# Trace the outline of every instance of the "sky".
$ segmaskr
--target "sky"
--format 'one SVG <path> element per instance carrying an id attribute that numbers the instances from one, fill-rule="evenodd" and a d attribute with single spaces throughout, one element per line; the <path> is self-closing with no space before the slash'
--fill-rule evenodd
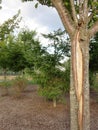
<path id="1" fill-rule="evenodd" d="M 22 3 L 21 0 L 2 0 L 2 9 L 0 11 L 0 24 L 4 23 L 3 22 L 17 13 L 20 8 L 21 11 L 22 21 L 20 25 L 21 25 L 21 28 L 26 27 L 30 29 L 31 30 L 35 30 L 39 33 L 46 33 L 44 34 L 51 32 L 60 28 L 63 29 L 63 26 L 58 14 L 56 10 L 53 8 L 52 7 L 50 8 L 46 6 L 43 6 L 39 4 L 38 8 L 36 10 L 35 6 L 34 6 L 37 1 L 36 0 L 33 2 L 28 2 Z"/>

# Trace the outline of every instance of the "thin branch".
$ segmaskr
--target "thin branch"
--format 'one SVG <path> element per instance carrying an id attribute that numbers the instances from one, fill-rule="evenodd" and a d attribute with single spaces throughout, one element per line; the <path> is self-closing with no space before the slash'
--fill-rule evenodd
<path id="1" fill-rule="evenodd" d="M 79 0 L 79 18 L 81 22 L 81 20 L 84 21 L 83 18 L 84 20 L 83 15 L 84 17 L 83 10 L 83 0 Z"/>
<path id="2" fill-rule="evenodd" d="M 88 0 L 84 0 L 83 6 L 84 10 L 84 16 L 85 22 L 87 22 L 88 12 Z"/>
<path id="3" fill-rule="evenodd" d="M 85 21 L 85 16 L 88 11 L 87 10 L 87 6 L 88 2 L 87 1 L 89 0 L 79 0 L 79 16 L 80 20 Z M 86 11 L 86 12 L 85 13 L 85 11 Z M 84 14 L 85 14 L 85 15 L 84 16 Z"/>
<path id="4" fill-rule="evenodd" d="M 60 17 L 62 21 L 64 26 L 69 34 L 72 35 L 73 32 L 74 34 L 75 28 L 74 26 L 75 26 L 70 14 L 69 13 L 65 6 L 64 5 L 62 0 L 51 0 L 51 1 L 57 10 Z"/>
<path id="5" fill-rule="evenodd" d="M 90 37 L 91 37 L 98 32 L 98 21 L 96 21 L 93 26 L 89 29 L 89 33 Z"/>
<path id="6" fill-rule="evenodd" d="M 75 22 L 75 23 L 77 27 L 78 22 L 76 10 L 75 9 L 74 0 L 70 0 L 70 3 L 72 8 L 72 12 L 73 18 Z"/>

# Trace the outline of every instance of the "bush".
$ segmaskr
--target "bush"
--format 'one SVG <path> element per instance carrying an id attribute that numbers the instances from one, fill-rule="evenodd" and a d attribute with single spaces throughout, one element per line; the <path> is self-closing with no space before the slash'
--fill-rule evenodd
<path id="1" fill-rule="evenodd" d="M 90 71 L 89 74 L 90 87 L 91 88 L 95 87 L 94 86 L 95 78 L 96 78 L 94 73 Z"/>
<path id="2" fill-rule="evenodd" d="M 97 72 L 94 82 L 94 87 L 93 87 L 96 92 L 98 92 L 98 74 Z"/>
<path id="3" fill-rule="evenodd" d="M 18 97 L 22 96 L 22 93 L 25 89 L 27 85 L 27 80 L 23 77 L 16 77 L 13 81 L 12 86 L 11 86 L 9 91 L 10 95 L 15 96 L 13 97 Z"/>
<path id="4" fill-rule="evenodd" d="M 98 91 L 98 73 L 94 73 L 90 72 L 89 76 L 90 82 L 90 88 L 96 91 Z"/>
<path id="5" fill-rule="evenodd" d="M 48 87 L 50 86 L 46 87 L 43 88 L 41 86 L 38 91 L 40 93 L 38 94 L 44 97 L 48 100 L 52 100 L 53 102 L 53 106 L 56 107 L 56 103 L 60 96 L 61 96 L 62 92 L 60 88 L 56 87 L 50 87 L 52 86 Z"/>
<path id="6" fill-rule="evenodd" d="M 4 96 L 8 95 L 8 87 L 10 86 L 10 82 L 8 81 L 3 81 L 1 82 L 0 83 L 0 96 Z"/>

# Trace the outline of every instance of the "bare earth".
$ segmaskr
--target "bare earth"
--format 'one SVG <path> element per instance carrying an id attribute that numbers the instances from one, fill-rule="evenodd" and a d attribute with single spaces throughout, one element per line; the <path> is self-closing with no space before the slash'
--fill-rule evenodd
<path id="1" fill-rule="evenodd" d="M 62 104 L 59 103 L 56 108 L 53 108 L 52 103 L 53 102 L 47 102 L 41 97 L 40 97 L 37 95 L 36 86 L 29 86 L 27 91 L 24 92 L 22 97 L 21 99 L 17 99 L 9 96 L 1 97 L 0 100 L 0 130 L 70 130 L 69 125 L 70 120 L 69 115 L 69 99 L 68 94 L 66 97 L 67 101 L 66 105 Z M 98 96 L 97 94 L 95 99 L 94 93 L 92 94 L 91 95 L 91 130 L 98 130 Z"/>

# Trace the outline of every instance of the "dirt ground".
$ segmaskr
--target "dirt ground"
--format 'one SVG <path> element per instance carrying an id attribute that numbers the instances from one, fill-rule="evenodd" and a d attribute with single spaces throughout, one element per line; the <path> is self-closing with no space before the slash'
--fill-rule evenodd
<path id="1" fill-rule="evenodd" d="M 27 90 L 23 93 L 22 98 L 19 99 L 8 96 L 2 97 L 0 99 L 0 130 L 70 130 L 69 124 L 70 120 L 69 115 L 69 99 L 68 94 L 66 97 L 67 101 L 66 105 L 62 104 L 59 103 L 56 108 L 53 108 L 52 103 L 53 102 L 47 102 L 41 97 L 40 97 L 37 95 L 36 86 L 29 86 Z M 98 95 L 94 93 L 92 93 L 91 96 L 91 130 L 98 130 Z"/>

